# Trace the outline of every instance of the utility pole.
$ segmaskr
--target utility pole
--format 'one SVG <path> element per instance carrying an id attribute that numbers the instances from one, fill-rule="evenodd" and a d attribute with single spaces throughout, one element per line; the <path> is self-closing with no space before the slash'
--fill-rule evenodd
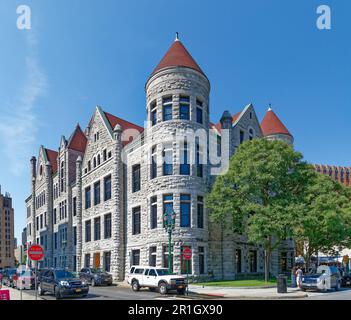
<path id="1" fill-rule="evenodd" d="M 165 211 L 163 221 L 164 219 L 164 227 L 166 231 L 168 234 L 168 270 L 171 275 L 172 272 L 172 251 L 171 247 L 172 241 L 172 235 L 173 231 L 175 228 L 175 221 L 176 215 L 175 211 L 170 212 L 166 212 Z"/>

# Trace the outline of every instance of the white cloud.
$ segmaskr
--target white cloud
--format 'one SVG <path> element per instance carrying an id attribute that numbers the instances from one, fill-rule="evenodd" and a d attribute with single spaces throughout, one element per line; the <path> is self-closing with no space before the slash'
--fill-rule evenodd
<path id="1" fill-rule="evenodd" d="M 47 80 L 38 63 L 38 58 L 37 51 L 38 47 L 37 38 L 33 30 L 26 31 L 26 43 L 27 55 L 25 59 L 25 70 L 24 83 L 14 98 L 10 99 L 10 102 L 0 115 L 0 140 L 1 146 L 0 150 L 9 161 L 9 170 L 18 177 L 28 169 L 29 156 L 36 138 L 39 122 L 36 112 L 36 103 L 38 98 L 46 93 L 47 85 Z"/>

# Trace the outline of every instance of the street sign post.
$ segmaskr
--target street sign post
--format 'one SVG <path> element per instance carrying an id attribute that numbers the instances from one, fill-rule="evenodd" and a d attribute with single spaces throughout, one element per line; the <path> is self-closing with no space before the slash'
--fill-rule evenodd
<path id="1" fill-rule="evenodd" d="M 183 256 L 186 261 L 187 277 L 187 284 L 186 288 L 187 294 L 188 295 L 188 288 L 189 276 L 188 278 L 189 270 L 189 261 L 190 261 L 192 256 L 192 252 L 190 248 L 191 247 L 186 247 L 183 251 Z"/>
<path id="2" fill-rule="evenodd" d="M 37 265 L 38 261 L 40 261 L 44 259 L 44 251 L 43 247 L 37 244 L 32 244 L 28 249 L 28 256 L 31 260 L 35 262 L 35 291 L 36 295 L 35 296 L 37 301 Z"/>

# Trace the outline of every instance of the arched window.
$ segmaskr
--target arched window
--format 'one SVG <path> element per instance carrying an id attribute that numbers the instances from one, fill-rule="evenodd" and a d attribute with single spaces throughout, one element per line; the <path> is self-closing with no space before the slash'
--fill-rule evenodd
<path id="1" fill-rule="evenodd" d="M 97 165 L 100 165 L 100 153 L 97 157 Z"/>
<path id="2" fill-rule="evenodd" d="M 151 168 L 150 173 L 151 179 L 153 179 L 157 177 L 157 147 L 155 146 L 153 146 L 151 152 Z"/>
<path id="3" fill-rule="evenodd" d="M 93 163 L 93 168 L 97 167 L 96 166 L 96 158 L 94 156 Z"/>

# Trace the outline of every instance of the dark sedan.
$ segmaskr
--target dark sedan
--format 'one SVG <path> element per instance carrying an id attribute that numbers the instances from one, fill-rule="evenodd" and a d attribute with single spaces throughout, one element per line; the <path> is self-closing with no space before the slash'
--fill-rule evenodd
<path id="1" fill-rule="evenodd" d="M 100 269 L 94 268 L 84 268 L 79 272 L 80 279 L 84 280 L 92 286 L 101 285 L 111 285 L 112 283 L 112 276 L 108 273 Z"/>
<path id="2" fill-rule="evenodd" d="M 88 295 L 89 289 L 88 285 L 80 279 L 75 277 L 72 273 L 65 270 L 57 269 L 52 270 L 48 270 L 42 274 L 38 288 L 38 294 L 42 295 L 47 292 L 55 295 L 56 299 L 60 299 L 66 297 L 75 296 L 79 296 L 84 297 Z"/>
<path id="3" fill-rule="evenodd" d="M 343 287 L 351 286 L 351 274 L 346 272 L 342 272 L 341 285 Z"/>

